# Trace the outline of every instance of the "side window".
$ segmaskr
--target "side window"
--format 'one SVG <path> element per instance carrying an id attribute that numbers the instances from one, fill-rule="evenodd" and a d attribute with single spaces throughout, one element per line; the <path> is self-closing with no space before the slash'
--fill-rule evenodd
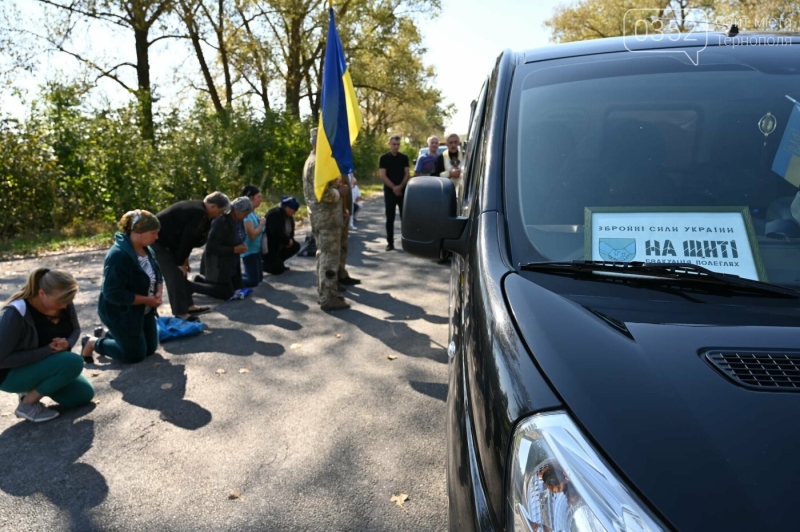
<path id="1" fill-rule="evenodd" d="M 462 190 L 458 192 L 462 211 L 467 208 L 470 203 L 476 187 L 475 186 L 479 176 L 480 169 L 480 165 L 475 165 L 478 159 L 477 155 L 480 151 L 482 140 L 481 132 L 485 110 L 488 81 L 487 77 L 482 87 L 478 97 L 473 106 L 466 143 L 466 147 L 464 171 L 464 176 L 462 184 Z"/>

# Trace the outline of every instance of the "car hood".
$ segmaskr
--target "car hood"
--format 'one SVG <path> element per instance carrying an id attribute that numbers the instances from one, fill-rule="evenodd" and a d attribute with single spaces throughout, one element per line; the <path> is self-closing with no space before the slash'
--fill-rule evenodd
<path id="1" fill-rule="evenodd" d="M 800 327 L 751 326 L 723 326 L 698 323 L 683 324 L 620 322 L 602 319 L 603 308 L 588 308 L 513 273 L 504 280 L 504 289 L 510 311 L 534 359 L 547 380 L 563 400 L 574 419 L 640 495 L 679 530 L 784 530 L 797 520 L 791 500 L 800 489 L 800 393 L 754 391 L 734 384 L 712 367 L 700 354 L 709 349 L 758 350 L 800 350 Z M 713 315 L 713 307 L 705 315 Z"/>

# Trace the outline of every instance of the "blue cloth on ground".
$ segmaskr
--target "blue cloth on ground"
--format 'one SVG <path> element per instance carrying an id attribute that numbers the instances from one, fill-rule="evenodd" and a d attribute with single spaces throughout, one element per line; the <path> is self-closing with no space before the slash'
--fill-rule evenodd
<path id="1" fill-rule="evenodd" d="M 204 330 L 204 325 L 200 322 L 191 322 L 175 317 L 158 317 L 157 323 L 159 342 L 165 342 L 174 339 L 202 334 Z"/>

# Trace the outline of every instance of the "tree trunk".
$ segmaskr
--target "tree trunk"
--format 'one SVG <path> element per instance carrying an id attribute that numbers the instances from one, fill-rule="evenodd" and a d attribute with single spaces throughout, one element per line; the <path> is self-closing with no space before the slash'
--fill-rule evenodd
<path id="1" fill-rule="evenodd" d="M 226 95 L 226 108 L 229 112 L 232 108 L 233 93 L 229 59 L 224 32 L 225 17 L 224 10 L 224 0 L 218 0 L 218 15 L 219 17 L 218 26 L 215 26 L 219 47 L 220 58 L 223 67 Z"/>
<path id="2" fill-rule="evenodd" d="M 300 115 L 299 107 L 301 87 L 303 79 L 303 75 L 301 61 L 301 49 L 303 42 L 301 35 L 303 19 L 295 15 L 291 15 L 289 22 L 287 69 L 285 97 L 286 110 L 293 116 L 299 119 Z"/>
<path id="3" fill-rule="evenodd" d="M 205 81 L 217 115 L 224 120 L 227 120 L 227 114 L 226 110 L 223 106 L 202 49 L 199 34 L 199 30 L 190 7 L 186 2 L 180 2 L 183 9 L 183 18 L 188 32 Z"/>
<path id="4" fill-rule="evenodd" d="M 152 96 L 150 74 L 149 55 L 148 28 L 141 29 L 134 28 L 136 55 L 137 61 L 136 66 L 138 82 L 137 98 L 139 103 L 142 123 L 141 124 L 142 134 L 145 139 L 152 141 L 155 139 L 155 132 L 152 105 Z"/>

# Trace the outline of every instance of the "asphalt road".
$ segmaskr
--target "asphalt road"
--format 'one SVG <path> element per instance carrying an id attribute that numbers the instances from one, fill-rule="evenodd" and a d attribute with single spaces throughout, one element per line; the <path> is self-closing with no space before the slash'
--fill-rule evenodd
<path id="1" fill-rule="evenodd" d="M 0 392 L 0 530 L 7 531 L 385 531 L 439 531 L 448 528 L 444 470 L 448 268 L 398 251 L 384 252 L 382 200 L 368 200 L 356 232 L 350 234 L 349 273 L 364 282 L 346 294 L 353 308 L 326 315 L 316 304 L 314 259 L 297 257 L 290 261 L 291 270 L 282 276 L 269 276 L 247 300 L 219 303 L 199 296 L 196 303 L 215 305 L 203 318 L 208 330 L 202 336 L 166 343 L 142 364 L 125 367 L 102 357 L 84 370 L 96 388 L 95 404 L 65 413 L 54 421 L 36 425 L 13 417 L 17 397 Z M 73 271 L 82 287 L 76 301 L 84 331 L 99 324 L 95 310 L 104 250 L 0 263 L 0 300 L 23 284 L 28 270 L 41 264 Z M 396 494 L 409 495 L 402 508 L 390 500 Z"/>

